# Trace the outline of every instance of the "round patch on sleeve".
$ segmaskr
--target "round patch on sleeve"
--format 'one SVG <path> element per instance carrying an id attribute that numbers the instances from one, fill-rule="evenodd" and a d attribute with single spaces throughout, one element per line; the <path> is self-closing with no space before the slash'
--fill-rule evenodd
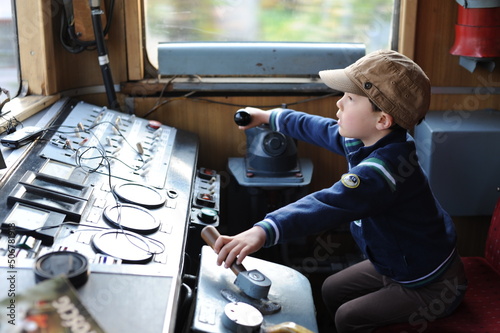
<path id="1" fill-rule="evenodd" d="M 341 183 L 342 181 L 343 185 L 349 188 L 356 188 L 359 186 L 360 182 L 360 180 L 358 176 L 354 174 L 343 174 L 341 178 Z"/>

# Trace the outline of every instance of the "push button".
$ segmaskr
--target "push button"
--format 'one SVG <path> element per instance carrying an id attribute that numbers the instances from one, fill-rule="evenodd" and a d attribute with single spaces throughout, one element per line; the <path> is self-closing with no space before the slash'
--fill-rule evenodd
<path id="1" fill-rule="evenodd" d="M 216 211 L 215 210 L 210 208 L 204 207 L 199 212 L 197 216 L 203 222 L 209 224 L 215 223 L 217 220 L 218 215 Z"/>

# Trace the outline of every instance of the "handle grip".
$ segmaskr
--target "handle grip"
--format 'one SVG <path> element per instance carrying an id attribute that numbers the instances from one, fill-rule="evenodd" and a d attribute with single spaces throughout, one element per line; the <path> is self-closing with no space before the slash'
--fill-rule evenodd
<path id="1" fill-rule="evenodd" d="M 214 247 L 215 242 L 220 235 L 220 234 L 217 229 L 213 226 L 205 226 L 201 232 L 201 236 L 206 243 L 213 249 Z M 242 272 L 246 271 L 246 268 L 241 264 L 237 264 L 235 261 L 230 267 L 230 268 L 236 276 L 237 275 Z"/>
<path id="2" fill-rule="evenodd" d="M 244 126 L 249 125 L 252 119 L 251 115 L 246 110 L 242 109 L 239 109 L 234 115 L 234 121 L 237 125 L 242 126 Z"/>

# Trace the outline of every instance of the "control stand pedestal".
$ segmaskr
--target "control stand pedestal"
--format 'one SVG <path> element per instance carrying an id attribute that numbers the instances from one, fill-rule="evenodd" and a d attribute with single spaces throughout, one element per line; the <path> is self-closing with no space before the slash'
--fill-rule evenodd
<path id="1" fill-rule="evenodd" d="M 273 303 L 281 305 L 280 311 L 263 314 L 262 328 L 288 322 L 293 322 L 314 332 L 318 331 L 314 304 L 311 287 L 307 278 L 295 270 L 288 267 L 252 257 L 246 257 L 244 261 L 245 267 L 249 270 L 258 270 L 267 276 L 273 283 L 266 298 L 261 300 L 251 299 L 245 299 L 245 296 L 234 283 L 234 273 L 230 270 L 216 264 L 216 253 L 208 246 L 203 246 L 201 254 L 201 264 L 198 278 L 197 293 L 192 326 L 193 331 L 198 332 L 222 333 L 231 331 L 223 322 L 225 308 L 229 302 L 227 294 L 231 294 L 235 301 L 259 303 Z M 250 304 L 256 307 L 259 304 Z"/>

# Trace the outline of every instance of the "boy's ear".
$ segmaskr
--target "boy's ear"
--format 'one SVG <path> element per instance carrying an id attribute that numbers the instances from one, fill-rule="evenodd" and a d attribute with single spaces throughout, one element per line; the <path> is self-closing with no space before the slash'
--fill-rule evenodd
<path id="1" fill-rule="evenodd" d="M 395 122 L 393 117 L 389 114 L 383 111 L 381 111 L 380 114 L 380 116 L 376 126 L 377 126 L 377 129 L 382 130 L 388 129 L 392 127 L 393 126 Z"/>

